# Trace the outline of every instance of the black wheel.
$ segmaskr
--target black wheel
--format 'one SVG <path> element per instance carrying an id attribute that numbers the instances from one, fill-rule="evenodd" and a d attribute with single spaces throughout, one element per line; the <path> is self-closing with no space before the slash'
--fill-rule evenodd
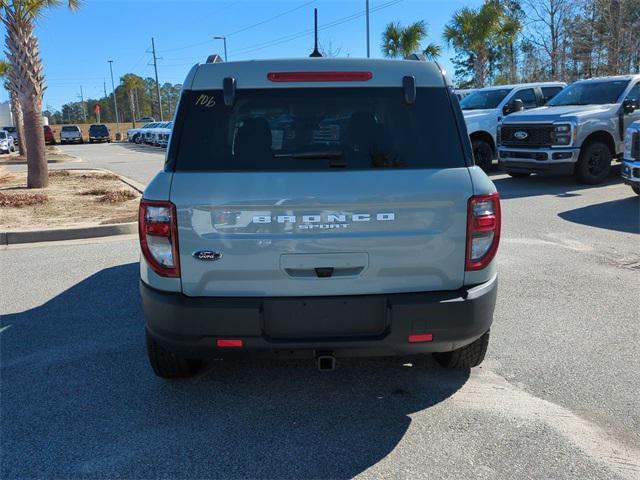
<path id="1" fill-rule="evenodd" d="M 487 173 L 491 168 L 493 163 L 493 150 L 487 142 L 483 140 L 475 140 L 472 142 L 472 146 L 475 163 L 479 167 Z"/>
<path id="2" fill-rule="evenodd" d="M 435 359 L 442 367 L 454 369 L 463 369 L 475 367 L 481 364 L 485 357 L 489 342 L 490 333 L 488 331 L 472 343 L 458 349 L 449 352 L 435 353 L 433 355 Z"/>
<path id="3" fill-rule="evenodd" d="M 531 175 L 531 173 L 529 172 L 507 172 L 508 175 L 514 178 L 525 178 Z"/>
<path id="4" fill-rule="evenodd" d="M 575 175 L 579 182 L 586 184 L 593 185 L 601 183 L 609 176 L 611 168 L 612 155 L 607 145 L 601 142 L 591 142 L 581 148 L 580 156 L 575 168 Z"/>
<path id="5" fill-rule="evenodd" d="M 10 150 L 11 152 L 15 152 L 16 150 L 15 146 L 12 146 Z"/>
<path id="6" fill-rule="evenodd" d="M 201 362 L 196 360 L 187 359 L 167 350 L 161 346 L 146 332 L 147 355 L 155 374 L 159 377 L 168 379 L 187 378 L 195 375 L 201 366 Z"/>
<path id="7" fill-rule="evenodd" d="M 634 192 L 638 195 L 640 195 L 640 186 L 636 185 L 632 185 L 631 187 Z"/>

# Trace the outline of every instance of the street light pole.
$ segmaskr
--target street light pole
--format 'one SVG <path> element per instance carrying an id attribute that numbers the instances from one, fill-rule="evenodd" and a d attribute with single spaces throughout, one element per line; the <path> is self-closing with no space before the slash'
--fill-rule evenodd
<path id="1" fill-rule="evenodd" d="M 119 118 L 118 113 L 117 100 L 116 96 L 114 79 L 113 74 L 112 63 L 113 65 L 113 60 L 108 60 L 108 62 L 110 66 L 110 71 L 111 75 L 112 87 L 114 102 L 115 115 L 116 123 L 116 129 L 118 134 L 120 133 Z"/>
<path id="2" fill-rule="evenodd" d="M 214 39 L 219 40 L 223 40 L 224 48 L 224 57 L 226 63 L 227 61 L 227 47 L 226 36 L 215 36 Z"/>
<path id="3" fill-rule="evenodd" d="M 366 10 L 365 14 L 366 20 L 366 50 L 367 58 L 370 58 L 370 35 L 369 14 L 369 0 L 366 0 Z"/>

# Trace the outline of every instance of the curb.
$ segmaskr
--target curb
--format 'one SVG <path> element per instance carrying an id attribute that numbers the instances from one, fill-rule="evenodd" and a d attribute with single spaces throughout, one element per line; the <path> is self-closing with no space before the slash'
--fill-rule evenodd
<path id="1" fill-rule="evenodd" d="M 4 246 L 18 244 L 73 240 L 94 238 L 138 233 L 138 222 L 130 222 L 128 223 L 99 225 L 95 226 L 82 227 L 57 228 L 42 230 L 0 232 L 0 246 Z M 144 191 L 145 186 L 141 183 L 106 169 L 94 168 L 72 168 L 67 170 L 88 170 L 109 173 L 115 175 L 124 183 L 141 193 Z"/>
<path id="2" fill-rule="evenodd" d="M 92 238 L 110 236 L 129 234 L 133 234 L 138 232 L 138 226 L 137 222 L 129 222 L 131 223 L 101 225 L 88 227 L 78 227 L 28 231 L 0 232 L 0 245 L 9 245 L 29 243 L 36 243 L 54 241 L 60 241 Z"/>

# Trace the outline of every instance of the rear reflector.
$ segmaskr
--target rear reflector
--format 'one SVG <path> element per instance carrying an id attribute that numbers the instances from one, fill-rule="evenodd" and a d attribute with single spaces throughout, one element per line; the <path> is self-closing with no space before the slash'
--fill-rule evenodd
<path id="1" fill-rule="evenodd" d="M 244 346 L 243 345 L 243 340 L 239 339 L 219 339 L 216 341 L 217 347 L 225 348 L 232 347 L 230 348 L 237 347 L 235 348 Z"/>
<path id="2" fill-rule="evenodd" d="M 369 81 L 372 77 L 372 72 L 368 71 L 321 71 L 319 72 L 271 72 L 267 74 L 268 81 L 277 82 L 338 82 L 361 81 Z"/>
<path id="3" fill-rule="evenodd" d="M 408 340 L 409 343 L 413 343 L 430 342 L 433 340 L 433 334 L 429 333 L 427 334 L 417 334 L 409 335 Z"/>

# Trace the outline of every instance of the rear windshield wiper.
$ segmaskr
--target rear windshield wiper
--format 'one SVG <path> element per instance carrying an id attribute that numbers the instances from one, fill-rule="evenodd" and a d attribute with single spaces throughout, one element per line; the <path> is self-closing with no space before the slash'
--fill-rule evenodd
<path id="1" fill-rule="evenodd" d="M 339 151 L 309 151 L 305 152 L 273 154 L 274 158 L 298 159 L 305 160 L 331 160 L 330 166 L 338 168 L 347 166 L 346 162 L 342 160 L 343 152 Z"/>

